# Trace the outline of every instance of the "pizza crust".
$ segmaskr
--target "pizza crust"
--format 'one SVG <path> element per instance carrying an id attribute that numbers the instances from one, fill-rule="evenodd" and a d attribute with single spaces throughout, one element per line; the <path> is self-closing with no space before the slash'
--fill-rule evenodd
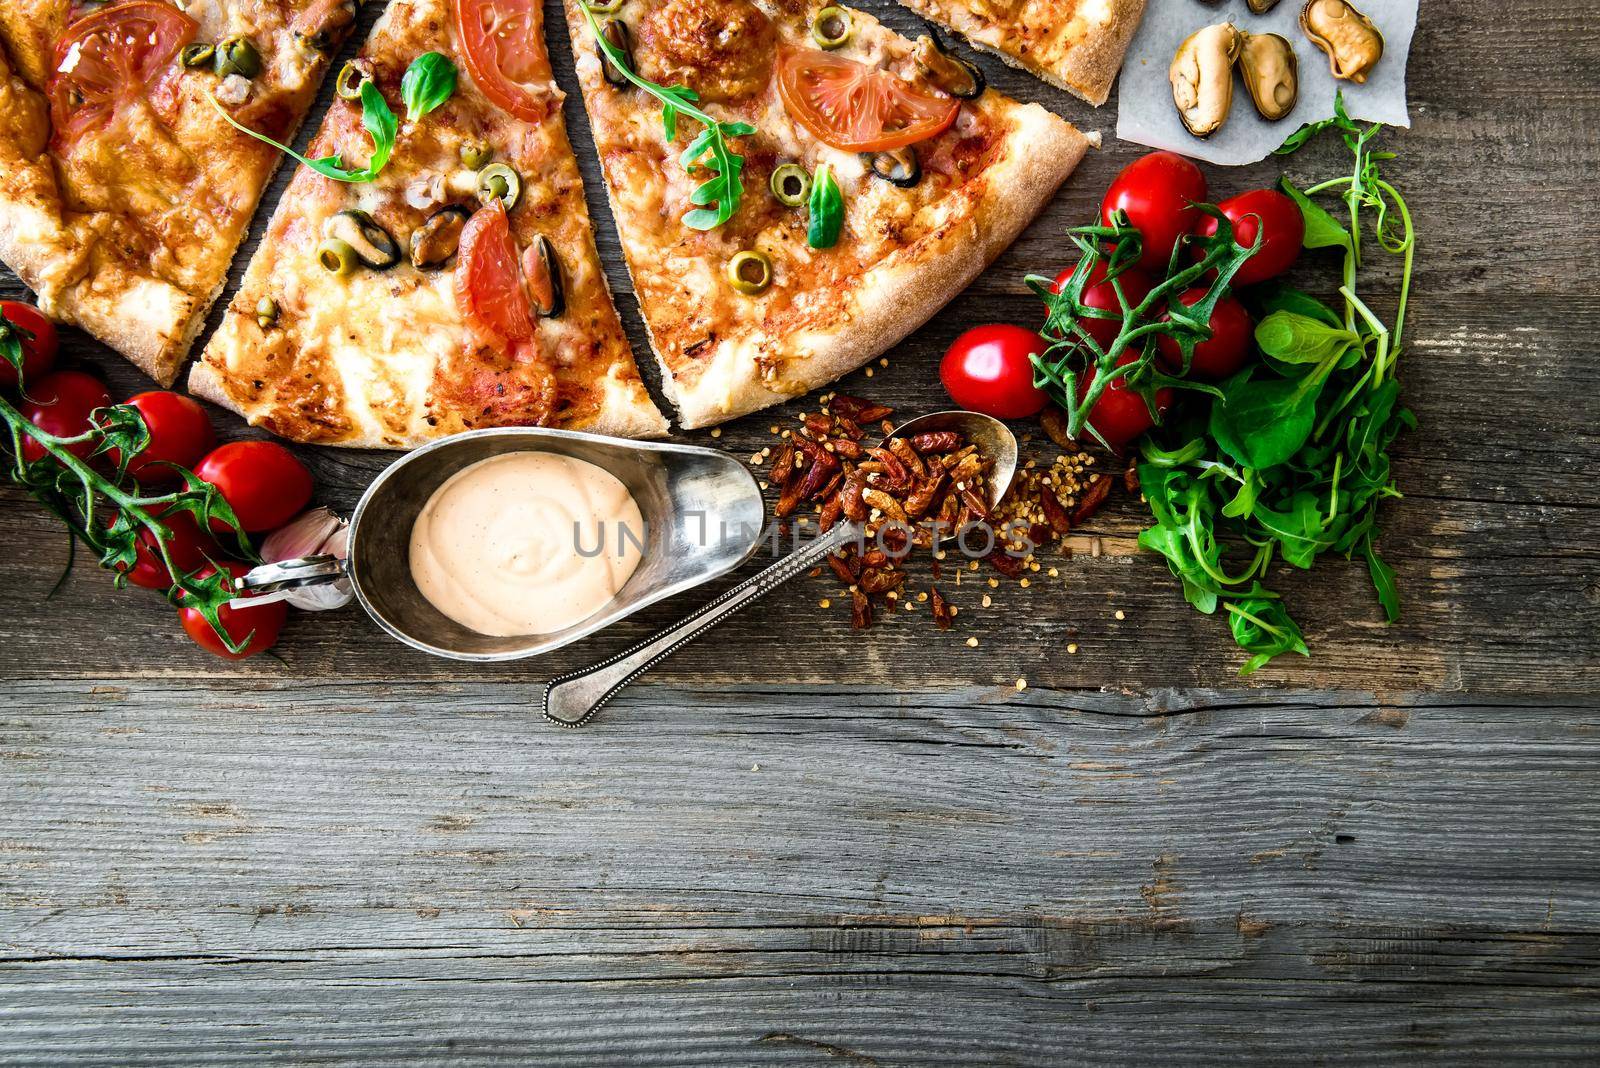
<path id="1" fill-rule="evenodd" d="M 979 16 L 970 0 L 898 0 L 904 6 L 958 33 L 970 44 L 1075 95 L 1097 107 L 1106 103 L 1132 39 L 1141 21 L 1148 0 L 1101 0 L 1097 5 L 1108 15 L 1097 31 L 1067 48 L 1058 56 L 1041 58 L 1044 49 L 1019 49 L 1016 29 Z"/>

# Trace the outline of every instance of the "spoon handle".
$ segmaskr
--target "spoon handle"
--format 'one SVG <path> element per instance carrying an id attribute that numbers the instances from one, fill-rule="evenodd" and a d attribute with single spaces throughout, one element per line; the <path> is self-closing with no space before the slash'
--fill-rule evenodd
<path id="1" fill-rule="evenodd" d="M 810 570 L 838 548 L 858 540 L 864 535 L 859 523 L 841 523 L 805 546 L 732 588 L 690 616 L 633 647 L 595 665 L 551 679 L 544 692 L 544 716 L 565 728 L 582 726 L 630 682 L 712 627 L 802 572 Z"/>

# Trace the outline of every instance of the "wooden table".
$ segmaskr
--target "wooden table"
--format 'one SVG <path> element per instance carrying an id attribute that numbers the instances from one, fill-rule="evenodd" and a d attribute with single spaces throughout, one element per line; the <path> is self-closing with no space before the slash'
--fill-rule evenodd
<path id="1" fill-rule="evenodd" d="M 1389 137 L 1423 237 L 1403 380 L 1422 427 L 1398 445 L 1403 500 L 1388 508 L 1383 546 L 1407 598 L 1404 622 L 1382 627 L 1362 568 L 1335 561 L 1284 582 L 1316 654 L 1242 680 L 1223 625 L 1187 610 L 1161 562 L 1123 550 L 1140 517 L 1127 499 L 1095 522 L 1108 553 L 1056 561 L 1061 577 L 1023 588 L 958 590 L 961 628 L 947 636 L 904 616 L 857 636 L 824 579 L 804 580 L 673 659 L 580 732 L 551 729 L 534 715 L 540 680 L 621 648 L 701 603 L 711 590 L 678 598 L 570 652 L 526 664 L 471 668 L 406 652 L 354 611 L 298 618 L 276 657 L 228 665 L 193 648 L 151 594 L 115 591 L 83 560 L 52 599 L 67 540 L 25 497 L 5 494 L 0 635 L 0 1064 L 438 1059 L 456 1062 L 814 1064 L 1349 1061 L 1441 1054 L 1453 1060 L 1546 1062 L 1594 1055 L 1600 1020 L 1600 775 L 1600 527 L 1596 259 L 1600 52 L 1591 3 L 1426 2 L 1410 68 L 1415 129 Z M 856 390 L 920 412 L 941 402 L 931 365 L 954 334 L 976 321 L 1037 317 L 1021 275 L 1064 264 L 1063 228 L 1087 220 L 1110 176 L 1141 150 L 1107 139 L 1021 242 Z M 347 507 L 390 456 L 303 449 L 327 501 Z M 987 59 L 995 84 L 1110 135 L 1115 107 L 1096 111 Z M 639 331 L 609 216 L 594 184 L 588 191 L 625 319 Z M 747 455 L 800 403 L 729 426 L 720 445 Z M 129 391 L 139 383 L 127 366 L 74 334 L 68 347 Z M 1266 167 L 1213 175 L 1222 193 L 1275 179 Z M 1331 144 L 1290 164 L 1310 175 L 1344 164 Z M 575 99 L 568 120 L 587 164 L 588 131 Z M 914 20 L 874 1 L 903 30 Z"/>

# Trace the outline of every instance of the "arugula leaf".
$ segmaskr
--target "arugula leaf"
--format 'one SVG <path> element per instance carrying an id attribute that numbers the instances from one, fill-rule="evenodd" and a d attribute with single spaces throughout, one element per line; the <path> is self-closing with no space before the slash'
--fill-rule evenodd
<path id="1" fill-rule="evenodd" d="M 1268 590 L 1256 581 L 1243 599 L 1226 602 L 1231 630 L 1237 645 L 1245 651 L 1253 654 L 1240 670 L 1240 676 L 1250 675 L 1275 657 L 1291 651 L 1309 657 L 1309 650 L 1300 630 L 1277 595 Z"/>
<path id="2" fill-rule="evenodd" d="M 340 154 L 312 159 L 299 154 L 289 147 L 240 123 L 229 114 L 209 91 L 204 94 L 221 116 L 236 129 L 278 149 L 319 174 L 334 180 L 355 184 L 372 181 L 384 169 L 391 155 L 398 133 L 398 120 L 373 82 L 369 80 L 362 83 L 360 95 L 363 108 L 362 123 L 374 143 L 367 167 L 359 169 L 346 168 Z"/>
<path id="3" fill-rule="evenodd" d="M 837 243 L 842 227 L 844 208 L 843 196 L 828 164 L 824 163 L 816 171 L 808 201 L 809 222 L 807 240 L 810 247 L 817 249 L 831 248 Z"/>
<path id="4" fill-rule="evenodd" d="M 449 58 L 438 52 L 430 51 L 419 56 L 411 63 L 402 79 L 401 92 L 408 121 L 416 121 L 445 103 L 453 94 L 457 84 L 457 68 Z"/>
<path id="5" fill-rule="evenodd" d="M 690 200 L 696 206 L 682 216 L 683 223 L 693 229 L 707 231 L 722 225 L 732 218 L 738 207 L 744 188 L 741 177 L 745 160 L 727 144 L 728 138 L 752 135 L 758 132 L 754 126 L 744 122 L 724 122 L 715 119 L 697 106 L 699 96 L 687 86 L 666 87 L 644 78 L 632 70 L 624 53 L 605 38 L 593 8 L 584 0 L 579 0 L 596 45 L 608 63 L 627 80 L 661 102 L 663 131 L 669 142 L 676 139 L 678 117 L 682 115 L 701 123 L 704 128 L 679 157 L 680 164 L 690 173 L 702 167 L 712 173 L 691 195 Z"/>

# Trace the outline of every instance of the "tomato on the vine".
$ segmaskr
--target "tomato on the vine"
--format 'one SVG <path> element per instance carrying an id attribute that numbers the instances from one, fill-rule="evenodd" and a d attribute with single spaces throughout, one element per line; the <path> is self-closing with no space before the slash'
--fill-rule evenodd
<path id="1" fill-rule="evenodd" d="M 1095 262 L 1081 294 L 1081 303 L 1090 308 L 1121 313 L 1121 308 L 1104 259 Z M 1116 276 L 1115 283 L 1120 286 L 1130 309 L 1135 308 L 1144 301 L 1154 287 L 1150 277 L 1138 267 L 1128 267 Z M 1102 348 L 1112 345 L 1121 330 L 1122 319 L 1104 319 L 1082 316 L 1077 320 Z M 1075 268 L 1068 268 L 1058 275 L 1052 288 L 1058 294 L 1073 274 Z"/>
<path id="2" fill-rule="evenodd" d="M 1192 161 L 1173 152 L 1161 151 L 1146 155 L 1128 165 L 1111 184 L 1102 202 L 1101 217 L 1103 225 L 1112 226 L 1117 210 L 1125 213 L 1130 224 L 1140 232 L 1142 249 L 1139 264 L 1147 271 L 1163 275 L 1179 238 L 1192 232 L 1203 217 L 1196 205 L 1208 199 L 1206 181 L 1198 166 Z"/>
<path id="3" fill-rule="evenodd" d="M 161 520 L 172 532 L 167 541 L 168 553 L 174 565 L 184 574 L 193 573 L 221 555 L 220 549 L 209 535 L 201 530 L 193 515 L 185 510 L 162 515 Z M 131 584 L 147 589 L 168 590 L 173 584 L 173 577 L 162 558 L 155 537 L 148 528 L 141 528 L 136 537 L 135 547 L 137 555 L 135 562 L 129 567 L 118 566 L 114 569 L 125 575 Z"/>
<path id="4" fill-rule="evenodd" d="M 179 619 L 184 630 L 198 645 L 209 652 L 228 659 L 241 660 L 264 652 L 275 644 L 287 617 L 287 604 L 282 601 L 237 608 L 224 604 L 218 611 L 219 622 L 234 644 L 244 643 L 239 652 L 230 651 L 199 609 L 183 606 L 186 595 L 180 595 Z M 236 580 L 249 570 L 238 563 L 224 562 L 220 565 Z M 216 573 L 216 568 L 207 567 L 196 578 L 207 578 Z"/>
<path id="5" fill-rule="evenodd" d="M 272 441 L 245 441 L 225 444 L 206 455 L 194 468 L 194 474 L 218 489 L 247 533 L 264 532 L 282 526 L 304 509 L 312 494 L 313 484 L 311 474 L 288 449 Z M 218 532 L 227 531 L 227 526 L 213 517 L 211 525 Z"/>
<path id="6" fill-rule="evenodd" d="M 1048 395 L 1034 386 L 1031 356 L 1043 353 L 1048 345 L 1039 334 L 1018 326 L 1007 324 L 989 324 L 970 329 L 954 341 L 940 363 L 940 378 L 950 397 L 963 408 L 1002 419 L 1024 418 L 1038 413 L 1048 401 Z"/>
<path id="7" fill-rule="evenodd" d="M 0 313 L 12 326 L 23 332 L 18 335 L 22 350 L 22 376 L 30 385 L 52 369 L 58 349 L 57 327 L 34 306 L 15 301 L 0 301 Z M 0 388 L 15 388 L 19 383 L 17 369 L 8 359 L 0 358 Z"/>
<path id="8" fill-rule="evenodd" d="M 1211 337 L 1195 346 L 1188 373 L 1189 377 L 1214 381 L 1226 378 L 1242 367 L 1251 352 L 1254 332 L 1254 322 L 1241 303 L 1232 296 L 1223 296 L 1217 302 L 1209 321 Z M 1158 353 L 1173 375 L 1179 373 L 1182 367 L 1182 350 L 1176 339 L 1167 333 L 1157 336 Z M 1185 291 L 1179 298 L 1184 306 L 1191 307 L 1205 298 L 1209 291 L 1201 286 Z"/>
<path id="9" fill-rule="evenodd" d="M 1135 390 L 1129 387 L 1124 378 L 1118 378 L 1107 385 L 1089 414 L 1087 422 L 1114 449 L 1119 450 L 1151 428 L 1153 421 L 1144 398 Z M 1155 397 L 1158 412 L 1163 414 L 1171 407 L 1175 393 L 1170 387 L 1157 390 Z M 1084 399 L 1097 374 L 1085 376 L 1079 392 L 1080 401 Z M 1139 358 L 1134 353 L 1126 353 L 1116 361 L 1119 368 Z"/>
<path id="10" fill-rule="evenodd" d="M 202 406 L 191 398 L 169 391 L 147 391 L 131 397 L 125 403 L 137 409 L 144 420 L 151 436 L 149 444 L 128 462 L 128 471 L 141 482 L 156 483 L 177 480 L 178 474 L 169 464 L 192 468 L 215 447 L 215 433 Z M 110 457 L 113 463 L 120 462 L 120 450 L 111 450 Z"/>
<path id="11" fill-rule="evenodd" d="M 1297 204 L 1287 195 L 1272 189 L 1256 189 L 1221 201 L 1217 206 L 1233 226 L 1236 244 L 1246 249 L 1255 242 L 1258 230 L 1262 235 L 1260 248 L 1244 263 L 1233 277 L 1232 284 L 1238 286 L 1252 285 L 1282 275 L 1295 263 L 1300 253 L 1304 236 L 1304 218 Z M 1196 231 L 1203 236 L 1213 236 L 1218 230 L 1217 219 L 1205 215 Z"/>
<path id="12" fill-rule="evenodd" d="M 90 430 L 90 413 L 111 403 L 110 393 L 103 382 L 88 374 L 76 371 L 58 371 L 29 384 L 19 412 L 33 425 L 48 434 L 57 437 L 75 437 Z M 33 463 L 49 454 L 34 438 L 24 435 L 22 443 L 22 455 L 25 462 Z M 93 447 L 88 441 L 69 445 L 67 450 L 80 459 L 88 456 Z"/>

